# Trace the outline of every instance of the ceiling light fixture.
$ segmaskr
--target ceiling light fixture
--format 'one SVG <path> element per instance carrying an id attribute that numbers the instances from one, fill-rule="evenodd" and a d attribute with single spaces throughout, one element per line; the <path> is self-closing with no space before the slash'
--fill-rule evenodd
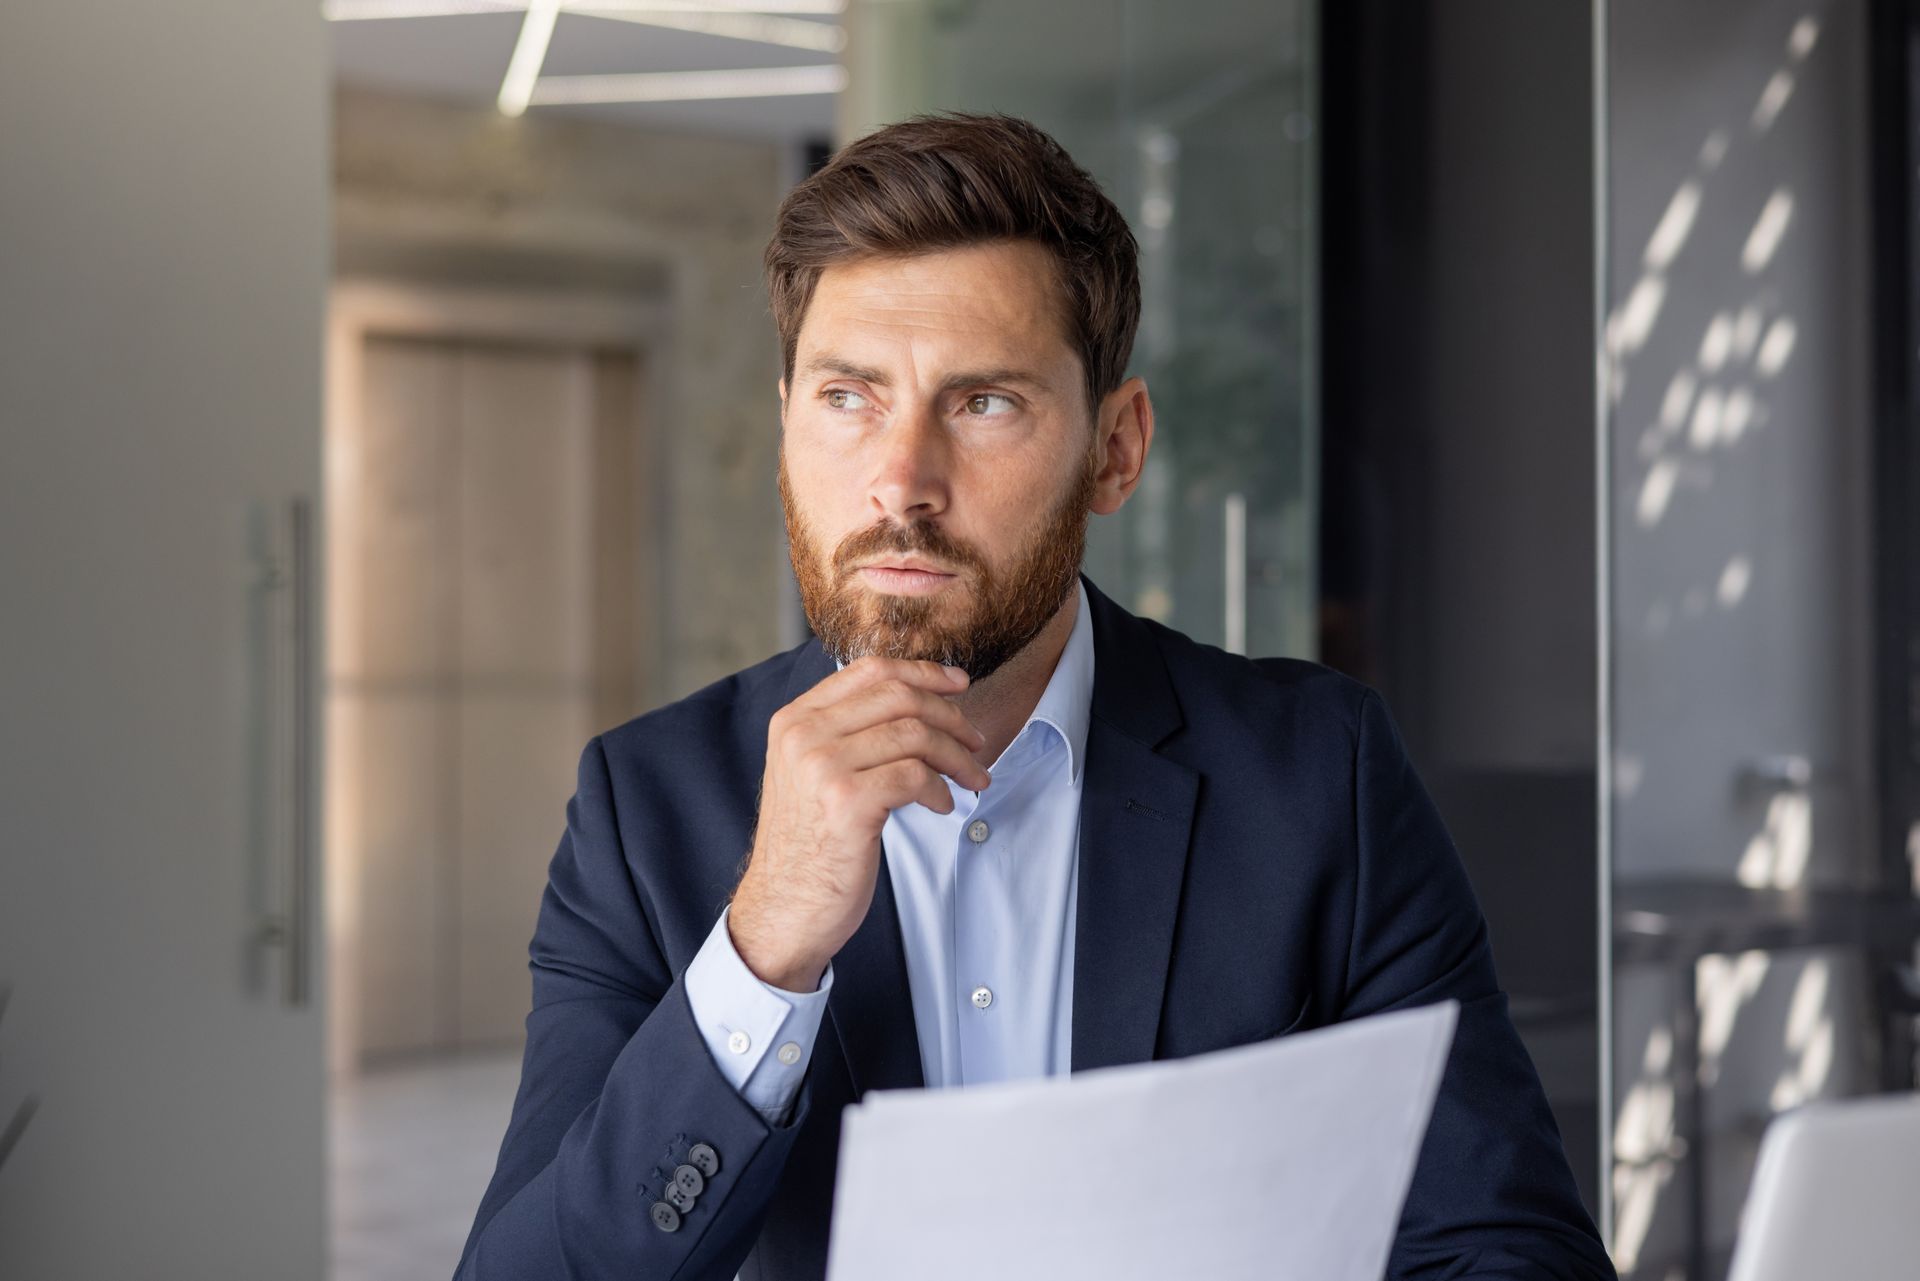
<path id="1" fill-rule="evenodd" d="M 564 105 L 733 99 L 834 94 L 846 89 L 846 69 L 834 64 L 812 66 L 543 77 L 532 89 L 532 105 Z"/>
<path id="2" fill-rule="evenodd" d="M 830 53 L 843 51 L 846 41 L 844 29 L 837 25 L 793 17 L 725 10 L 685 11 L 655 9 L 645 10 L 609 7 L 593 0 L 567 1 L 564 6 L 571 13 L 661 28 L 672 29 L 756 43 Z"/>
<path id="3" fill-rule="evenodd" d="M 499 111 L 510 117 L 520 116 L 526 110 L 545 60 L 560 7 L 560 0 L 530 0 L 516 45 L 510 60 L 497 100 Z"/>

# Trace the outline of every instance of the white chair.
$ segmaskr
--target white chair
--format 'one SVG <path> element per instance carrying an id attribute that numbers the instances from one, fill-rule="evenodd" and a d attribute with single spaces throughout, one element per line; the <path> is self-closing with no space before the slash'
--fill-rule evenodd
<path id="1" fill-rule="evenodd" d="M 1920 1094 L 1903 1094 L 1810 1104 L 1776 1118 L 1766 1132 L 1742 1220 L 1728 1281 L 1911 1281 L 1920 1275 Z"/>

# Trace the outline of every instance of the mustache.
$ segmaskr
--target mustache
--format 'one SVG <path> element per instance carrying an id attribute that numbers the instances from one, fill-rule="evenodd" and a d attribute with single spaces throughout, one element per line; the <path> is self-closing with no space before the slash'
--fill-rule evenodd
<path id="1" fill-rule="evenodd" d="M 924 520 L 902 525 L 888 520 L 845 536 L 835 549 L 833 563 L 837 576 L 844 577 L 852 572 L 857 563 L 882 553 L 913 554 L 922 556 L 954 569 L 982 574 L 986 567 L 984 559 L 972 548 L 954 539 L 938 526 Z"/>

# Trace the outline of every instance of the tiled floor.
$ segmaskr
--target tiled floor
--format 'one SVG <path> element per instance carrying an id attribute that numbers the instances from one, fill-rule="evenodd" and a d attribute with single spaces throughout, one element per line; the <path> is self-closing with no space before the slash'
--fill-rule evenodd
<path id="1" fill-rule="evenodd" d="M 451 1277 L 505 1129 L 520 1069 L 517 1052 L 424 1062 L 368 1072 L 336 1087 L 332 1097 L 331 1156 L 332 1281 L 446 1281 Z"/>

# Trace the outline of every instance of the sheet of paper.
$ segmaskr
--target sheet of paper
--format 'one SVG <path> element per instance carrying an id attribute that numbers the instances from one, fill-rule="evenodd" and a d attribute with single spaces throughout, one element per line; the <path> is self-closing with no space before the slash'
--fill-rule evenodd
<path id="1" fill-rule="evenodd" d="M 1070 1281 L 1156 1281 L 1204 1277 L 1212 1281 L 1380 1281 L 1454 1032 L 1458 1004 L 1448 1002 L 1185 1059 L 1100 1069 L 1067 1077 L 955 1089 L 876 1091 L 844 1112 L 827 1281 Z"/>

